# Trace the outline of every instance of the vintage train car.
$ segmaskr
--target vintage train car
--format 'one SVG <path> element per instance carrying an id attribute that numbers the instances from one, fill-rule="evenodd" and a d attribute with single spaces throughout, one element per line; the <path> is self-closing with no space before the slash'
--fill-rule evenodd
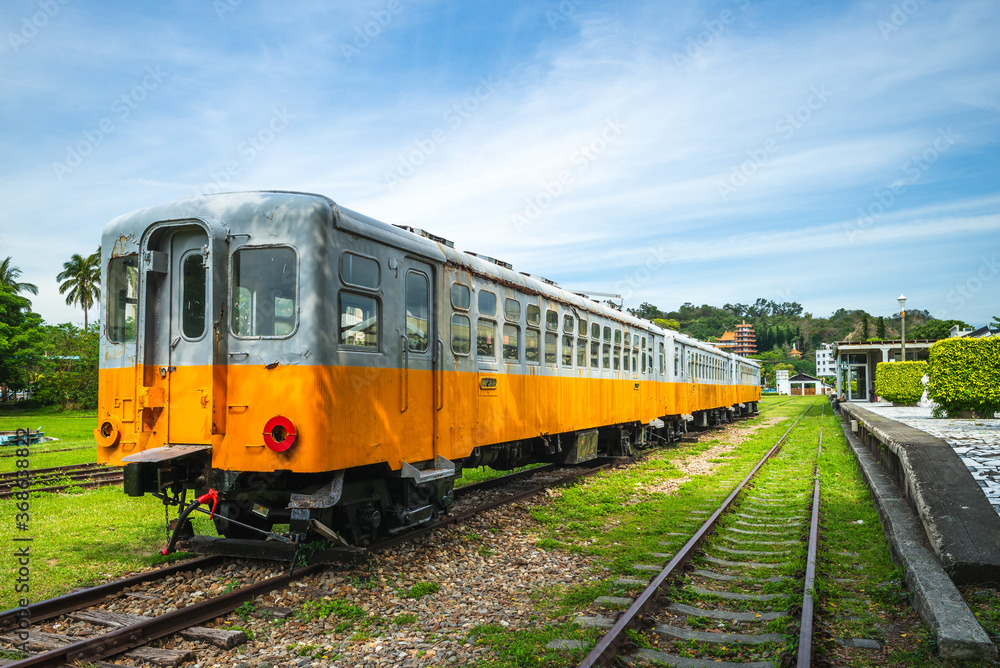
<path id="1" fill-rule="evenodd" d="M 516 272 L 506 263 L 455 250 L 451 243 L 418 230 L 389 225 L 343 208 L 324 196 L 282 192 L 250 192 L 199 197 L 137 211 L 112 220 L 103 232 L 103 295 L 98 442 L 98 461 L 125 466 L 125 491 L 132 496 L 150 493 L 183 507 L 188 493 L 218 492 L 217 530 L 227 537 L 253 537 L 277 524 L 300 534 L 312 528 L 338 532 L 355 544 L 429 520 L 451 504 L 453 482 L 464 466 L 512 467 L 539 461 L 578 463 L 602 454 L 622 455 L 652 440 L 673 440 L 691 424 L 702 426 L 755 412 L 760 388 L 758 364 L 561 289 L 549 281 Z"/>

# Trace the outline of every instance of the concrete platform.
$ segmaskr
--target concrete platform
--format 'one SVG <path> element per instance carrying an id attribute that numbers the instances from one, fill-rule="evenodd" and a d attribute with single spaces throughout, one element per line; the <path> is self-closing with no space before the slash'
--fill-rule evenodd
<path id="1" fill-rule="evenodd" d="M 895 561 L 904 569 L 907 586 L 913 594 L 913 604 L 917 613 L 933 634 L 941 657 L 954 660 L 981 659 L 997 661 L 997 649 L 964 600 L 954 583 L 945 572 L 940 561 L 927 545 L 927 539 L 916 513 L 887 473 L 880 467 L 873 455 L 851 431 L 849 419 L 844 431 L 858 460 L 862 475 L 870 489 Z"/>
<path id="2" fill-rule="evenodd" d="M 849 429 L 852 420 L 857 422 L 857 429 L 854 433 L 876 460 L 881 468 L 895 483 L 918 516 L 930 545 L 947 574 L 958 584 L 1000 584 L 1000 518 L 962 458 L 943 440 L 925 432 L 876 414 L 858 404 L 841 404 L 843 417 Z"/>

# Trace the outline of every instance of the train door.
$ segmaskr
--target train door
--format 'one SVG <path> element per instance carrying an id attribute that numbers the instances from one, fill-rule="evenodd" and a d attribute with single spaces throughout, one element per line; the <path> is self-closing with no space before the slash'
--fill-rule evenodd
<path id="1" fill-rule="evenodd" d="M 403 326 L 398 337 L 401 354 L 402 391 L 402 405 L 405 439 L 404 458 L 410 462 L 430 460 L 435 458 L 436 403 L 436 371 L 438 342 L 435 295 L 436 275 L 431 265 L 408 258 L 402 264 L 404 314 L 400 321 Z"/>
<path id="2" fill-rule="evenodd" d="M 211 293 L 207 234 L 200 227 L 184 227 L 173 233 L 168 243 L 169 323 L 167 366 L 159 369 L 160 377 L 165 380 L 168 412 L 168 442 L 174 444 L 208 444 L 210 439 L 212 414 L 213 352 L 208 297 Z"/>

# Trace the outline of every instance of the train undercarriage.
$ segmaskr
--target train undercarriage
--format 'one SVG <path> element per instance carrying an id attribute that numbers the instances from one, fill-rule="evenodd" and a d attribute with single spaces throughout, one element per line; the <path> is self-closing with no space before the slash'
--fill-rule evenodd
<path id="1" fill-rule="evenodd" d="M 276 539 L 295 544 L 321 537 L 342 545 L 365 546 L 381 536 L 392 535 L 433 520 L 447 512 L 454 499 L 454 483 L 464 468 L 488 467 L 503 471 L 537 463 L 580 464 L 599 457 L 630 457 L 636 450 L 673 443 L 689 432 L 703 430 L 757 414 L 756 402 L 663 418 L 648 424 L 631 423 L 475 448 L 468 457 L 453 462 L 440 457 L 434 461 L 406 464 L 398 471 L 391 471 L 385 463 L 331 472 L 302 474 L 289 471 L 259 472 L 224 471 L 212 468 L 210 450 L 202 450 L 155 461 L 130 462 L 125 467 L 125 492 L 133 497 L 151 493 L 181 510 L 167 551 L 172 551 L 177 542 L 193 537 L 189 514 L 201 504 L 212 514 L 217 533 L 228 539 Z"/>

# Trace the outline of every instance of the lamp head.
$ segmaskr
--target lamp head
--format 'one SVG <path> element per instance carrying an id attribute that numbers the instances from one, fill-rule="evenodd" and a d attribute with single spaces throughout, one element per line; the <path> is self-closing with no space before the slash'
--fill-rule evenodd
<path id="1" fill-rule="evenodd" d="M 901 294 L 897 299 L 899 303 L 901 311 L 905 310 L 905 306 L 906 298 L 905 296 Z"/>

